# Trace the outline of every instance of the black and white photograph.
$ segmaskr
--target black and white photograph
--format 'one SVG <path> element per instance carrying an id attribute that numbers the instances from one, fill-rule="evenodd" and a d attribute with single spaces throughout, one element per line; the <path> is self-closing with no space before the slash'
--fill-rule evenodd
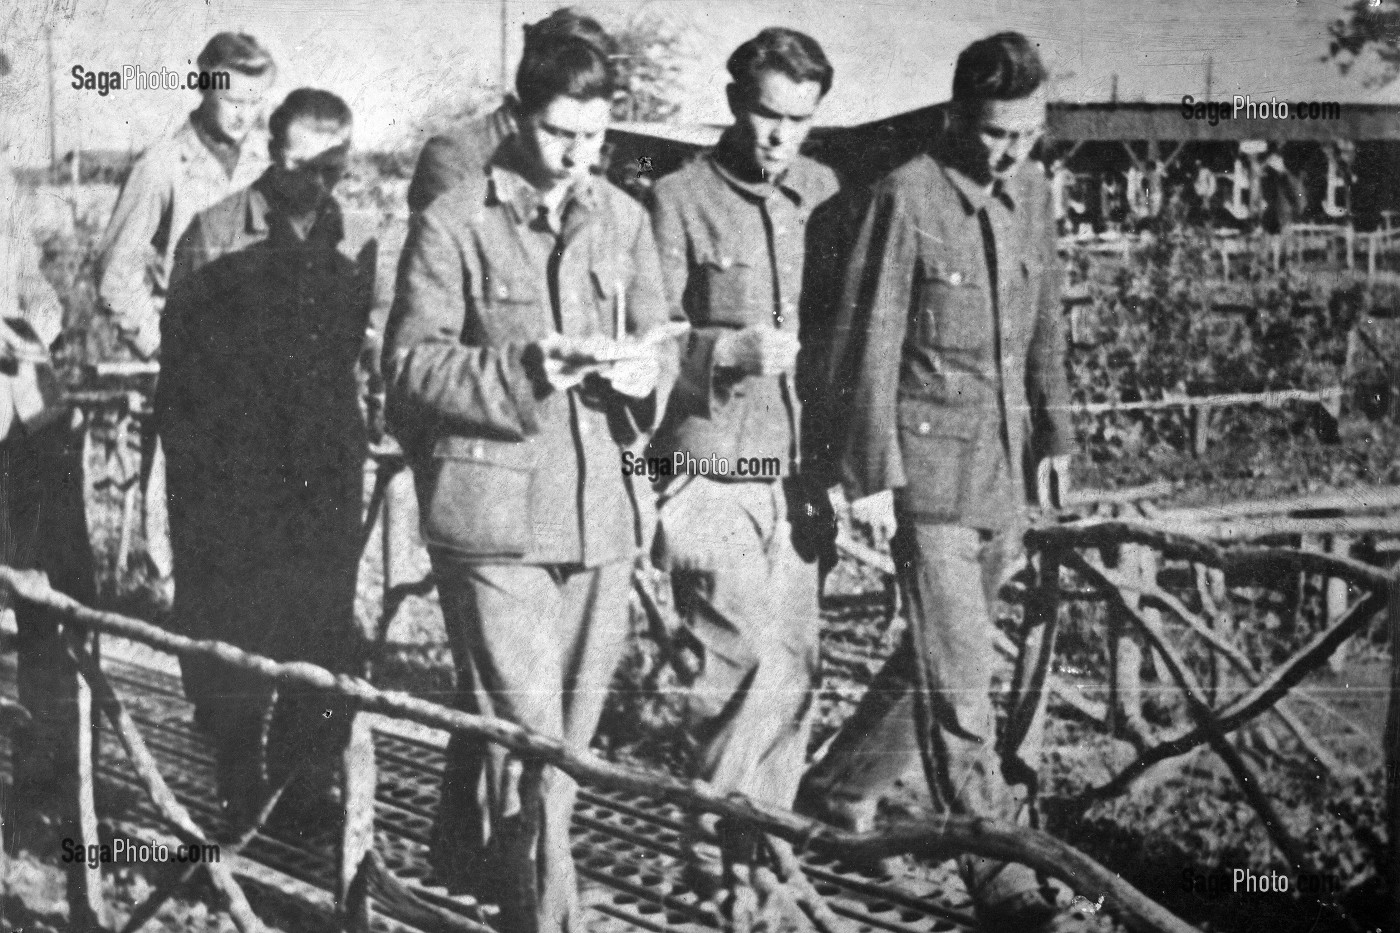
<path id="1" fill-rule="evenodd" d="M 578 0 L 10 0 L 0 12 L 0 933 L 1400 933 L 1400 0 Z"/>

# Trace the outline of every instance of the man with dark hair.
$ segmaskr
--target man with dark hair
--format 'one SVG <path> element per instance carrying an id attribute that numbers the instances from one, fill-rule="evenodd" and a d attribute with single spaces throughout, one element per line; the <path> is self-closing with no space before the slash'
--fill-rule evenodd
<path id="1" fill-rule="evenodd" d="M 487 114 L 473 120 L 456 132 L 429 138 L 420 155 L 407 194 L 407 202 L 411 212 L 423 211 L 440 195 L 468 175 L 483 173 L 497 147 L 516 131 L 517 102 L 508 94 L 499 107 Z M 560 8 L 538 22 L 524 27 L 524 57 L 537 58 L 540 45 L 558 37 L 573 37 L 594 45 L 606 56 L 612 52 L 611 39 L 595 19 L 572 8 Z"/>
<path id="2" fill-rule="evenodd" d="M 343 253 L 341 212 L 331 193 L 347 168 L 352 116 L 344 101 L 327 91 L 300 88 L 291 93 L 270 117 L 270 167 L 255 183 L 196 215 L 177 248 L 169 301 L 162 319 L 162 371 L 156 402 L 159 428 L 168 453 L 178 618 L 190 636 L 222 640 L 276 660 L 313 662 L 338 673 L 355 671 L 359 644 L 353 622 L 366 438 L 356 370 L 373 292 L 373 243 L 354 256 Z M 272 684 L 205 659 L 182 660 L 186 691 L 196 703 L 196 719 L 214 739 L 219 789 L 235 830 L 255 814 L 268 793 L 267 778 L 279 786 L 296 774 L 278 814 L 314 821 L 328 816 L 326 766 L 348 738 L 349 710 L 338 698 L 282 688 L 268 727 Z M 259 748 L 267 728 L 266 775 Z"/>
<path id="3" fill-rule="evenodd" d="M 595 42 L 561 34 L 529 45 L 517 73 L 518 131 L 500 144 L 483 172 L 471 173 L 412 220 L 386 336 L 384 363 L 390 424 L 414 470 L 424 529 L 457 668 L 457 704 L 467 711 L 505 718 L 584 751 L 593 738 L 610 680 L 627 642 L 630 580 L 640 541 L 637 494 L 620 467 L 622 449 L 642 443 L 663 408 L 674 365 L 674 344 L 653 330 L 666 322 L 666 304 L 652 235 L 643 210 L 597 172 L 616 83 L 613 65 Z M 568 832 L 577 786 L 566 774 L 473 737 L 453 735 L 431 855 L 435 871 L 449 889 L 500 903 L 502 930 L 533 933 L 583 930 Z"/>
<path id="4" fill-rule="evenodd" d="M 768 28 L 740 46 L 729 59 L 728 102 L 735 119 L 715 150 L 656 183 L 653 220 L 669 297 L 693 325 L 683 351 L 680 378 L 650 453 L 681 464 L 678 475 L 663 485 L 655 559 L 670 572 L 676 603 L 699 661 L 688 704 L 688 725 L 697 742 L 698 775 L 722 791 L 737 791 L 784 806 L 791 804 L 805 759 L 818 671 L 818 506 L 826 505 L 825 492 L 802 472 L 801 412 L 795 382 L 811 216 L 838 192 L 835 173 L 799 153 L 834 74 L 817 42 L 794 29 Z M 703 476 L 686 466 L 691 462 L 712 464 Z"/>
<path id="5" fill-rule="evenodd" d="M 227 71 L 229 84 L 202 91 L 200 104 L 173 135 L 154 144 L 136 161 L 119 197 L 102 242 L 99 255 L 98 295 L 121 333 L 139 358 L 154 358 L 159 348 L 161 311 L 167 292 L 174 251 L 193 215 L 252 183 L 267 167 L 264 142 L 254 132 L 261 120 L 263 104 L 277 71 L 269 55 L 252 35 L 224 32 L 212 37 L 196 59 L 201 72 Z M 171 564 L 163 456 L 151 432 L 147 430 L 143 452 L 144 530 L 146 552 L 156 581 L 169 591 Z"/>
<path id="6" fill-rule="evenodd" d="M 862 829 L 872 826 L 876 802 L 898 779 L 923 775 L 920 741 L 929 743 L 928 778 L 936 807 L 1013 822 L 1023 813 L 1009 782 L 1034 782 L 1021 742 L 1039 714 L 1027 690 L 1013 710 L 999 755 L 990 691 L 995 660 L 993 599 L 1019 547 L 1027 485 L 1022 462 L 1036 463 L 1036 484 L 1044 503 L 1065 489 L 1071 435 L 1052 203 L 1044 172 L 1027 158 L 1045 128 L 1044 70 L 1032 45 L 1018 33 L 1003 33 L 973 44 L 959 57 L 946 135 L 878 184 L 856 242 L 836 326 L 827 384 L 843 417 L 841 475 L 856 516 L 889 542 L 911 613 L 908 633 L 820 764 L 804 779 L 800 805 L 816 815 Z M 1029 867 L 966 856 L 960 865 L 980 919 L 987 929 L 1031 931 L 1054 916 Z M 933 733 L 919 736 L 917 721 L 929 723 Z"/>

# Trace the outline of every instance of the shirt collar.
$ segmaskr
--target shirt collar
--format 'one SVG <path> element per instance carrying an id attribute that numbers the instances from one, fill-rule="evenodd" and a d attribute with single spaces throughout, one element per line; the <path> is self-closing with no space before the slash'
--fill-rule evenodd
<path id="1" fill-rule="evenodd" d="M 491 203 L 503 205 L 516 225 L 528 224 L 539 217 L 546 206 L 540 192 L 525 176 L 521 168 L 523 156 L 518 135 L 511 135 L 500 147 L 488 166 L 489 199 Z M 598 196 L 597 176 L 590 174 L 574 183 L 559 205 L 559 216 L 553 219 L 558 223 L 571 206 L 591 210 L 597 206 Z"/>
<path id="2" fill-rule="evenodd" d="M 810 174 L 805 160 L 800 156 L 794 160 L 782 177 L 776 181 L 758 180 L 746 177 L 736 168 L 744 157 L 738 150 L 738 135 L 733 127 L 724 132 L 719 143 L 709 156 L 709 162 L 717 175 L 738 192 L 759 200 L 765 200 L 776 193 L 781 193 L 799 206 L 810 197 Z"/>
<path id="3" fill-rule="evenodd" d="M 248 188 L 245 224 L 248 233 L 266 236 L 270 230 L 269 219 L 280 213 L 280 199 L 272 186 L 270 169 Z M 343 217 L 338 202 L 330 196 L 321 206 L 311 227 L 312 233 L 327 237 L 332 245 L 340 243 L 344 235 Z"/>

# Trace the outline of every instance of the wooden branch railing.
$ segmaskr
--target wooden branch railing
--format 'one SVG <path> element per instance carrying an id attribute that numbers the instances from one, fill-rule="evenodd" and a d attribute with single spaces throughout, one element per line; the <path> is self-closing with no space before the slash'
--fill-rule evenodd
<path id="1" fill-rule="evenodd" d="M 380 691 L 363 680 L 300 662 L 279 663 L 220 642 L 194 640 L 115 613 L 93 610 L 51 589 L 43 575 L 0 566 L 0 585 L 20 599 L 46 607 L 68 624 L 81 630 L 119 636 L 183 656 L 202 656 L 279 683 L 335 692 L 350 699 L 358 710 L 404 719 L 431 727 L 471 734 L 559 768 L 581 782 L 608 789 L 641 794 L 691 810 L 737 820 L 803 850 L 814 845 L 852 859 L 871 860 L 904 853 L 941 859 L 959 851 L 1027 864 L 1092 899 L 1106 895 L 1104 909 L 1131 929 L 1159 933 L 1191 933 L 1191 927 L 1087 855 L 1043 832 L 969 816 L 950 816 L 908 824 L 884 833 L 852 833 L 737 794 L 722 794 L 707 784 L 613 764 L 512 723 L 455 710 L 399 692 Z M 135 731 L 118 728 L 151 793 L 164 799 L 164 783 Z M 202 836 L 167 798 L 161 812 L 179 836 L 197 840 Z M 114 698 L 95 659 L 88 658 L 80 667 L 104 697 Z M 235 897 L 226 902 L 241 910 Z"/>

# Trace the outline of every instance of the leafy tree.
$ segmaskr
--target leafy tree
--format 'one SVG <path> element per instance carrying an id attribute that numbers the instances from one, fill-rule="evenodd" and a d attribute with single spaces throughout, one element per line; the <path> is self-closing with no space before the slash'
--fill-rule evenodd
<path id="1" fill-rule="evenodd" d="M 1347 15 L 1328 25 L 1331 38 L 1328 52 L 1322 60 L 1334 62 L 1344 75 L 1373 56 L 1379 71 L 1365 76 L 1362 82 L 1369 87 L 1377 87 L 1390 83 L 1400 76 L 1400 3 L 1395 0 L 1355 0 L 1349 8 Z"/>
<path id="2" fill-rule="evenodd" d="M 630 121 L 664 121 L 674 116 L 680 107 L 678 101 L 682 64 L 686 56 L 683 31 L 669 17 L 645 5 L 625 22 L 608 24 L 616 45 L 617 64 L 623 90 L 614 108 L 614 119 Z"/>

